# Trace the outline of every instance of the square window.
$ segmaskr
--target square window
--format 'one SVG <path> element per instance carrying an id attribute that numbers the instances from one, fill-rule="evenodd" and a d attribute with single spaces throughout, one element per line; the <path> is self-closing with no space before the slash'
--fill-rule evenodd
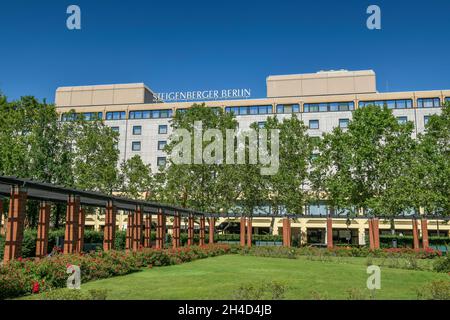
<path id="1" fill-rule="evenodd" d="M 350 119 L 339 119 L 339 127 L 342 128 L 348 128 L 349 120 Z"/>
<path id="2" fill-rule="evenodd" d="M 158 129 L 158 133 L 161 134 L 167 134 L 168 126 L 166 125 L 159 125 Z"/>
<path id="3" fill-rule="evenodd" d="M 408 119 L 407 116 L 401 116 L 397 117 L 397 120 L 399 124 L 403 124 L 407 123 Z"/>
<path id="4" fill-rule="evenodd" d="M 166 157 L 158 157 L 157 160 L 157 165 L 158 167 L 162 167 L 166 165 Z"/>
<path id="5" fill-rule="evenodd" d="M 132 151 L 141 151 L 141 142 L 137 141 L 133 142 L 132 143 Z"/>
<path id="6" fill-rule="evenodd" d="M 140 126 L 133 126 L 133 135 L 141 135 L 142 133 L 142 127 Z"/>
<path id="7" fill-rule="evenodd" d="M 322 112 L 327 112 L 328 110 L 328 103 L 322 103 L 320 104 L 319 105 L 319 111 Z"/>
<path id="8" fill-rule="evenodd" d="M 163 150 L 165 147 L 167 143 L 166 141 L 158 141 L 158 150 Z"/>
<path id="9" fill-rule="evenodd" d="M 430 116 L 424 116 L 424 124 L 427 125 L 429 121 Z"/>
<path id="10" fill-rule="evenodd" d="M 319 120 L 309 120 L 309 128 L 312 129 L 319 129 Z"/>
<path id="11" fill-rule="evenodd" d="M 284 113 L 284 106 L 282 105 L 277 105 L 276 109 L 277 107 L 277 113 Z"/>
<path id="12" fill-rule="evenodd" d="M 115 126 L 117 127 L 111 127 L 111 129 L 114 133 L 115 132 L 119 133 L 119 129 L 120 131 L 119 127 Z"/>
<path id="13" fill-rule="evenodd" d="M 260 128 L 264 128 L 264 127 L 266 123 L 265 121 L 262 121 L 258 122 L 258 127 Z"/>

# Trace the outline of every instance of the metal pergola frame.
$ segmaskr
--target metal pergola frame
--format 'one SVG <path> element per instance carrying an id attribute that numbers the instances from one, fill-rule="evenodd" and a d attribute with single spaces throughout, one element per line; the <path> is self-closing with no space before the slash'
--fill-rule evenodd
<path id="1" fill-rule="evenodd" d="M 207 215 L 202 212 L 171 205 L 148 201 L 140 200 L 135 200 L 111 195 L 107 195 L 99 192 L 85 191 L 77 189 L 69 188 L 22 178 L 0 176 L 0 197 L 9 198 L 12 186 L 18 186 L 27 190 L 27 198 L 31 200 L 46 201 L 54 203 L 66 203 L 69 195 L 80 197 L 80 205 L 94 207 L 105 208 L 110 200 L 118 210 L 130 212 L 135 212 L 137 205 L 142 208 L 143 213 L 152 214 L 157 214 L 160 210 L 163 215 L 170 216 L 174 216 L 177 214 L 181 216 L 188 216 L 201 217 Z"/>

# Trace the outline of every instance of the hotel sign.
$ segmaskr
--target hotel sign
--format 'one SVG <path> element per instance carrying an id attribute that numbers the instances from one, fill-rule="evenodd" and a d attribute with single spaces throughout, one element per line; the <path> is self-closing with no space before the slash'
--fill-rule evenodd
<path id="1" fill-rule="evenodd" d="M 156 97 L 160 100 L 167 102 L 172 101 L 191 101 L 198 100 L 196 101 L 211 100 L 217 100 L 238 99 L 251 98 L 251 89 L 222 89 L 220 90 L 209 90 L 177 92 L 160 93 L 156 93 Z"/>

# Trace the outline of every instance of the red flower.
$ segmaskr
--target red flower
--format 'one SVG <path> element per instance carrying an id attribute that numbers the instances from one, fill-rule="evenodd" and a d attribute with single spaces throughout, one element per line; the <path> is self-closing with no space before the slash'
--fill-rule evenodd
<path id="1" fill-rule="evenodd" d="M 36 281 L 33 283 L 32 292 L 34 294 L 40 293 L 39 292 L 40 288 L 39 284 L 40 283 Z"/>

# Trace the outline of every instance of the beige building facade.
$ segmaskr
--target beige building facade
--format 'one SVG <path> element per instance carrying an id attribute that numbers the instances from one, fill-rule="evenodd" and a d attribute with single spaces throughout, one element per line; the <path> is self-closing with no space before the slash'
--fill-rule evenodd
<path id="1" fill-rule="evenodd" d="M 165 164 L 167 156 L 163 150 L 164 146 L 168 143 L 171 132 L 170 121 L 175 112 L 189 108 L 192 104 L 205 102 L 208 107 L 221 108 L 225 111 L 234 113 L 241 129 L 245 129 L 255 122 L 263 126 L 268 116 L 287 117 L 299 117 L 308 127 L 308 135 L 319 137 L 337 127 L 345 128 L 352 117 L 353 111 L 369 104 L 387 105 L 400 122 L 412 121 L 414 125 L 414 136 L 424 131 L 429 116 L 440 113 L 442 104 L 450 99 L 450 89 L 442 90 L 391 92 L 378 92 L 376 88 L 376 73 L 371 70 L 354 71 L 338 70 L 306 74 L 269 76 L 266 80 L 267 97 L 258 99 L 163 102 L 152 90 L 142 83 L 72 87 L 61 87 L 56 90 L 55 102 L 62 121 L 70 120 L 67 115 L 71 110 L 84 115 L 86 119 L 101 118 L 120 135 L 119 146 L 121 162 L 135 155 L 140 155 L 144 162 L 150 164 L 154 173 L 159 166 Z M 327 209 L 326 203 L 308 205 L 305 210 L 309 217 L 296 219 L 292 224 L 293 234 L 303 242 L 326 242 L 325 232 Z M 348 238 L 350 231 L 351 242 L 363 244 L 368 227 L 367 219 L 333 219 L 333 226 L 338 238 Z M 262 218 L 254 218 L 253 226 L 256 232 L 267 232 L 272 223 L 273 233 L 277 234 L 282 225 L 281 219 Z M 431 237 L 438 232 L 448 236 L 450 227 L 447 222 L 430 221 L 428 225 Z M 406 235 L 412 231 L 411 220 L 398 220 L 395 227 Z M 102 217 L 97 215 L 88 217 L 86 223 L 99 230 L 103 224 Z M 126 216 L 120 214 L 117 221 L 120 228 L 126 228 Z M 380 228 L 382 233 L 390 229 L 390 223 L 380 221 Z M 222 218 L 218 223 L 233 219 Z"/>

